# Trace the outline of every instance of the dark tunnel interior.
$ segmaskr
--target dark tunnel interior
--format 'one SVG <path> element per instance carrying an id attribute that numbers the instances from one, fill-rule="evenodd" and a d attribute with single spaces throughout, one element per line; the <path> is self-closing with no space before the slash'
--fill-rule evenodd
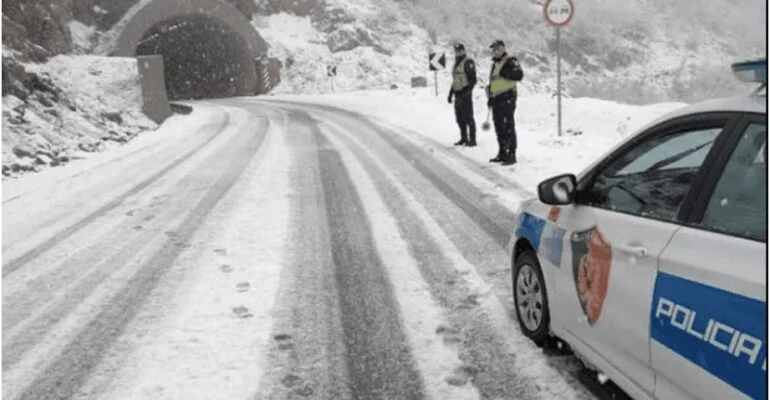
<path id="1" fill-rule="evenodd" d="M 146 32 L 136 51 L 137 56 L 146 55 L 159 55 L 163 56 L 166 87 L 170 100 L 217 98 L 248 95 L 253 95 L 256 87 L 255 65 L 244 39 L 231 28 L 216 19 L 203 15 L 186 15 L 166 20 L 154 26 Z"/>

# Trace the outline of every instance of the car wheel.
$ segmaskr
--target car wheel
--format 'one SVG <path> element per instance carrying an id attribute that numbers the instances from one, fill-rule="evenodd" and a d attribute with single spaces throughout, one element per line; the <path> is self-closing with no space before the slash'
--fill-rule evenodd
<path id="1" fill-rule="evenodd" d="M 514 304 L 518 321 L 521 329 L 524 334 L 539 346 L 543 346 L 550 337 L 549 332 L 550 317 L 548 307 L 548 301 L 544 278 L 536 255 L 531 251 L 526 251 L 517 258 L 513 270 L 513 282 Z"/>

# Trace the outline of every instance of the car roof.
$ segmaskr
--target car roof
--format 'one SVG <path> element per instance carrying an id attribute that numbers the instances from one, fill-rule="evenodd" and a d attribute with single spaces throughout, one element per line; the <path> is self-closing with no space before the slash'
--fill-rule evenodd
<path id="1" fill-rule="evenodd" d="M 704 112 L 746 112 L 767 114 L 767 95 L 745 95 L 728 98 L 723 98 L 704 101 L 685 107 L 680 110 L 684 115 L 693 114 Z"/>
<path id="2" fill-rule="evenodd" d="M 752 95 L 754 94 L 708 100 L 679 108 L 660 117 L 651 122 L 636 132 L 641 132 L 653 126 L 665 121 L 680 117 L 704 113 L 719 112 L 739 112 L 767 114 L 767 95 Z"/>
<path id="3" fill-rule="evenodd" d="M 609 154 L 613 152 L 626 143 L 651 128 L 664 122 L 677 118 L 704 113 L 719 112 L 734 112 L 767 114 L 767 95 L 762 95 L 753 94 L 733 97 L 708 100 L 679 108 L 661 116 L 636 130 L 635 133 L 615 145 L 606 153 L 601 157 L 599 157 L 587 167 L 581 171 L 578 177 L 582 179 L 583 176 L 590 171 Z"/>

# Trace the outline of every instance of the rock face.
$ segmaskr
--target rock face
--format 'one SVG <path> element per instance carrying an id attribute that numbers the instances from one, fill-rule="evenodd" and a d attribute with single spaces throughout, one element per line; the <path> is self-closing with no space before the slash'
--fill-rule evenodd
<path id="1" fill-rule="evenodd" d="M 325 1 L 321 0 L 260 0 L 257 7 L 260 13 L 267 14 L 273 14 L 283 12 L 294 14 L 298 16 L 310 16 L 319 17 L 323 14 L 325 6 Z"/>
<path id="2" fill-rule="evenodd" d="M 342 26 L 328 35 L 327 44 L 329 48 L 333 53 L 352 50 L 359 47 L 372 47 L 375 51 L 390 56 L 391 52 L 384 48 L 373 34 L 361 24 L 351 24 Z"/>
<path id="3" fill-rule="evenodd" d="M 413 77 L 411 80 L 411 85 L 413 88 L 416 87 L 427 87 L 428 82 L 426 77 L 425 77 L 419 76 L 421 77 Z"/>
<path id="4" fill-rule="evenodd" d="M 4 176 L 61 164 L 84 152 L 98 151 L 113 142 L 124 143 L 138 134 L 157 126 L 142 113 L 142 95 L 138 83 L 140 79 L 136 61 L 130 59 L 87 56 L 74 56 L 61 55 L 50 59 L 48 63 L 22 66 L 8 63 L 8 59 L 4 60 L 3 75 L 14 76 L 14 87 L 6 88 L 7 83 L 4 78 L 4 91 L 2 113 L 3 128 L 2 143 L 2 171 Z"/>
<path id="5" fill-rule="evenodd" d="M 72 51 L 72 42 L 68 23 L 73 19 L 70 7 L 71 0 L 7 0 L 2 3 L 3 25 L 2 35 L 3 45 L 19 52 L 25 59 L 40 62 L 54 55 L 66 53 Z"/>

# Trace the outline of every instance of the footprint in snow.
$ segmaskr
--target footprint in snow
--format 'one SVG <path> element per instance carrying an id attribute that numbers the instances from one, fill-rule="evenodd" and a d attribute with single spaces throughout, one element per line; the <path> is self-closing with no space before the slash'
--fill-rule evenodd
<path id="1" fill-rule="evenodd" d="M 284 386 L 288 388 L 293 388 L 292 392 L 298 395 L 303 397 L 307 397 L 313 395 L 314 393 L 313 389 L 309 385 L 304 383 L 302 378 L 296 375 L 292 374 L 287 374 L 281 381 Z"/>
<path id="2" fill-rule="evenodd" d="M 251 285 L 247 282 L 240 282 L 242 283 L 238 283 L 236 286 L 238 292 L 246 292 L 249 290 L 250 286 Z"/>
<path id="3" fill-rule="evenodd" d="M 218 248 L 220 249 L 215 249 L 214 252 L 219 255 L 225 256 L 227 253 L 226 249 L 222 248 Z"/>
<path id="4" fill-rule="evenodd" d="M 314 393 L 313 389 L 308 385 L 304 385 L 302 386 L 297 388 L 293 390 L 294 393 L 298 395 L 303 397 L 307 397 L 313 395 Z"/>
<path id="5" fill-rule="evenodd" d="M 135 226 L 131 229 L 138 231 L 143 229 L 144 228 L 140 225 L 136 226 Z"/>
<path id="6" fill-rule="evenodd" d="M 478 369 L 475 367 L 467 364 L 458 367 L 449 375 L 444 379 L 448 384 L 454 386 L 462 386 L 473 380 L 478 373 Z"/>
<path id="7" fill-rule="evenodd" d="M 292 341 L 292 336 L 287 334 L 276 334 L 275 336 L 274 334 L 274 339 L 278 344 L 278 349 L 281 350 L 288 350 L 293 348 L 294 347 Z"/>
<path id="8" fill-rule="evenodd" d="M 231 265 L 224 264 L 220 266 L 220 270 L 225 273 L 229 273 L 233 271 L 233 267 L 229 266 Z"/>
<path id="9" fill-rule="evenodd" d="M 134 215 L 136 211 L 136 210 L 131 209 L 133 210 L 131 210 L 125 213 L 126 216 L 130 216 L 129 217 Z"/>
<path id="10" fill-rule="evenodd" d="M 466 310 L 475 308 L 479 306 L 478 295 L 473 294 L 468 296 L 459 304 L 455 307 L 456 309 L 461 310 Z"/>
<path id="11" fill-rule="evenodd" d="M 239 306 L 232 309 L 232 310 L 236 317 L 241 318 L 249 318 L 253 317 L 253 314 L 249 312 L 249 309 L 243 306 Z"/>
<path id="12" fill-rule="evenodd" d="M 301 382 L 302 384 L 302 378 L 296 375 L 292 374 L 287 374 L 281 381 L 283 385 L 290 388 L 293 387 L 298 386 Z"/>
<path id="13" fill-rule="evenodd" d="M 462 337 L 461 333 L 458 328 L 451 327 L 441 324 L 436 328 L 436 334 L 442 337 L 445 344 L 454 344 L 462 342 Z"/>

